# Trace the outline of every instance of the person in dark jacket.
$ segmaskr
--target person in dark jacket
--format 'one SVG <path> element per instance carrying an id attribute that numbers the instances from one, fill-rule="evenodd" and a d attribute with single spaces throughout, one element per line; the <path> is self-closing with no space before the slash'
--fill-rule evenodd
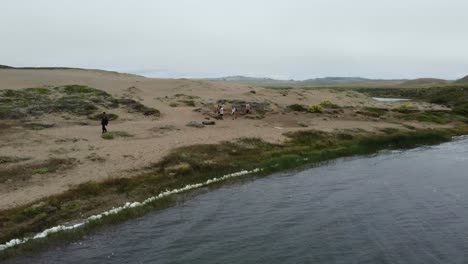
<path id="1" fill-rule="evenodd" d="M 107 126 L 109 121 L 107 116 L 105 112 L 104 111 L 101 118 L 102 132 L 102 133 L 106 133 L 107 131 L 106 126 Z"/>

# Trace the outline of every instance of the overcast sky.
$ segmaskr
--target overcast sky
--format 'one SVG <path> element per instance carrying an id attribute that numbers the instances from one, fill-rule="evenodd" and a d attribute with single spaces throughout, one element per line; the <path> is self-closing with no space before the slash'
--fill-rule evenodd
<path id="1" fill-rule="evenodd" d="M 6 0 L 0 0 L 0 64 L 16 66 L 60 66 L 109 69 L 162 77 L 213 77 L 237 75 L 300 79 L 330 76 L 358 76 L 374 78 L 405 78 L 432 77 L 455 79 L 468 74 L 468 0 L 229 0 Z"/>

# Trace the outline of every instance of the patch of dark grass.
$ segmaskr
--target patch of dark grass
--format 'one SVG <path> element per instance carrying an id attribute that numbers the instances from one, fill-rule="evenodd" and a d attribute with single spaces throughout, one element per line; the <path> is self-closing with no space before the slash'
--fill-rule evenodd
<path id="1" fill-rule="evenodd" d="M 458 105 L 454 107 L 453 110 L 454 113 L 467 117 L 468 115 L 468 102 L 464 103 L 462 103 L 456 104 Z"/>
<path id="2" fill-rule="evenodd" d="M 41 130 L 54 127 L 56 125 L 52 123 L 36 123 L 32 122 L 30 123 L 24 123 L 21 125 L 25 128 L 33 130 Z"/>
<path id="3" fill-rule="evenodd" d="M 49 169 L 50 168 L 44 167 L 40 168 L 34 169 L 32 171 L 33 174 L 46 174 L 50 172 Z"/>
<path id="4" fill-rule="evenodd" d="M 52 105 L 52 109 L 56 112 L 66 113 L 70 113 L 78 115 L 90 115 L 97 111 L 98 107 L 92 102 L 85 100 L 81 97 L 77 96 L 67 96 L 59 99 Z"/>
<path id="5" fill-rule="evenodd" d="M 201 98 L 198 96 L 189 95 L 183 94 L 175 94 L 174 96 L 178 98 L 182 97 L 187 99 L 190 100 Z"/>
<path id="6" fill-rule="evenodd" d="M 112 133 L 106 132 L 108 133 L 103 133 L 101 136 L 101 138 L 106 140 L 110 140 L 114 139 L 114 134 Z"/>
<path id="7" fill-rule="evenodd" d="M 327 133 L 319 131 L 313 130 L 309 130 L 307 131 L 299 131 L 286 133 L 285 135 L 291 139 L 288 143 L 292 145 L 299 146 L 314 146 L 317 144 L 321 144 L 322 141 L 328 140 L 327 135 Z"/>
<path id="8" fill-rule="evenodd" d="M 51 90 L 47 88 L 27 88 L 26 91 L 32 92 L 40 94 L 50 94 L 51 92 Z"/>
<path id="9" fill-rule="evenodd" d="M 133 135 L 127 132 L 123 131 L 113 131 L 111 132 L 107 132 L 101 135 L 101 138 L 108 140 L 111 140 L 117 137 L 133 137 Z"/>
<path id="10" fill-rule="evenodd" d="M 410 120 L 416 120 L 422 122 L 428 122 L 440 124 L 445 124 L 458 121 L 467 122 L 467 118 L 463 116 L 457 115 L 450 112 L 421 112 L 419 113 L 415 113 L 409 114 L 402 116 L 403 119 Z"/>
<path id="11" fill-rule="evenodd" d="M 34 174 L 41 174 L 52 173 L 56 172 L 60 170 L 68 169 L 74 166 L 75 160 L 73 159 L 57 159 L 53 158 L 40 163 L 23 165 L 12 166 L 5 168 L 0 168 L 0 183 L 3 183 L 9 180 L 14 181 L 24 181 L 29 179 Z"/>
<path id="12" fill-rule="evenodd" d="M 4 156 L 0 156 L 0 165 L 5 164 L 13 163 L 17 163 L 23 161 L 29 160 L 31 158 L 26 157 L 22 157 Z"/>
<path id="13" fill-rule="evenodd" d="M 321 102 L 320 105 L 321 106 L 328 109 L 338 109 L 339 107 L 339 106 L 333 103 L 331 103 L 333 102 L 329 100 L 325 100 Z"/>
<path id="14" fill-rule="evenodd" d="M 179 102 L 184 103 L 186 106 L 195 107 L 196 105 L 194 100 L 179 100 Z"/>
<path id="15" fill-rule="evenodd" d="M 121 99 L 120 98 L 119 103 L 125 105 L 129 108 L 129 113 L 139 112 L 142 113 L 147 116 L 160 116 L 160 111 L 156 109 L 148 107 L 132 99 Z"/>
<path id="16" fill-rule="evenodd" d="M 95 114 L 89 115 L 88 117 L 89 119 L 97 121 L 97 120 L 101 120 L 102 118 L 102 113 L 97 113 Z M 112 121 L 118 119 L 118 115 L 116 114 L 110 113 L 106 113 L 106 115 L 109 121 Z"/>
<path id="17" fill-rule="evenodd" d="M 93 97 L 91 96 L 100 97 L 111 97 L 111 95 L 104 91 L 93 88 L 87 86 L 77 85 L 69 85 L 62 88 L 63 92 L 69 95 L 80 95 L 88 97 Z"/>
<path id="18" fill-rule="evenodd" d="M 97 115 L 96 112 L 101 108 L 116 108 L 121 104 L 127 106 L 130 112 L 140 112 L 146 115 L 160 116 L 160 112 L 156 109 L 147 107 L 142 104 L 131 99 L 124 99 L 118 100 L 105 92 L 91 87 L 76 85 L 70 85 L 66 86 L 56 87 L 54 89 L 42 88 L 32 88 L 17 90 L 0 90 L 0 119 L 21 119 L 30 116 L 38 116 L 50 113 L 69 113 L 77 115 L 84 115 L 93 117 Z"/>
<path id="19" fill-rule="evenodd" d="M 34 116 L 43 114 L 51 111 L 49 107 L 52 101 L 49 97 L 48 94 L 35 92 L 35 90 L 27 89 L 21 90 L 0 90 L 0 118 L 5 119 L 19 119 L 24 117 L 28 115 L 32 115 Z"/>
<path id="20" fill-rule="evenodd" d="M 307 107 L 304 106 L 299 104 L 291 104 L 293 105 L 288 105 L 287 108 L 288 110 L 298 112 L 307 112 Z"/>
<path id="21" fill-rule="evenodd" d="M 364 109 L 369 113 L 371 113 L 378 117 L 384 115 L 388 112 L 388 109 L 383 108 L 369 107 L 365 107 Z"/>

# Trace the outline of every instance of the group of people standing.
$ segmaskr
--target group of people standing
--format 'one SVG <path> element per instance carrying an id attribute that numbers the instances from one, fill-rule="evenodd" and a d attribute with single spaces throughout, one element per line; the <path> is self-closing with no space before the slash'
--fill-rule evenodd
<path id="1" fill-rule="evenodd" d="M 223 120 L 224 118 L 224 113 L 225 111 L 223 105 L 217 105 L 215 112 L 216 115 L 218 119 Z M 231 115 L 233 120 L 238 118 L 238 110 L 236 105 L 232 105 L 231 108 Z M 245 106 L 245 114 L 249 114 L 251 110 L 251 107 L 249 103 L 246 103 Z"/>
<path id="2" fill-rule="evenodd" d="M 107 128 L 105 127 L 109 124 L 109 119 L 106 113 L 107 112 L 103 112 L 101 116 L 102 134 L 103 132 L 103 134 L 107 132 Z M 218 119 L 223 120 L 224 118 L 224 113 L 225 111 L 223 106 L 222 105 L 218 105 L 215 112 Z M 231 115 L 233 120 L 238 118 L 238 110 L 236 105 L 232 105 L 231 108 Z M 251 106 L 248 102 L 245 105 L 245 114 L 249 114 L 251 111 Z"/>

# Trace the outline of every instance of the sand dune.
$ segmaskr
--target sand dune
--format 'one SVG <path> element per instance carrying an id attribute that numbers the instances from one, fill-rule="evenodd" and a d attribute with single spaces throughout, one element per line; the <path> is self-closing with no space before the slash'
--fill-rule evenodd
<path id="1" fill-rule="evenodd" d="M 36 117 L 31 116 L 25 121 L 53 123 L 53 127 L 41 130 L 23 129 L 16 120 L 0 120 L 0 156 L 9 156 L 30 158 L 17 164 L 0 165 L 6 168 L 21 165 L 35 164 L 53 158 L 73 160 L 74 166 L 66 170 L 60 170 L 54 173 L 36 174 L 25 180 L 10 180 L 0 184 L 0 210 L 33 201 L 42 197 L 62 192 L 74 185 L 91 180 L 102 180 L 111 177 L 131 177 L 147 166 L 159 160 L 172 149 L 181 146 L 196 144 L 212 143 L 244 137 L 259 137 L 269 142 L 280 143 L 287 138 L 282 135 L 286 132 L 304 129 L 315 129 L 327 131 L 347 129 L 363 129 L 369 131 L 377 131 L 382 128 L 389 127 L 404 129 L 403 125 L 354 114 L 355 110 L 363 106 L 386 107 L 395 107 L 390 103 L 376 102 L 364 95 L 354 92 L 337 92 L 325 90 L 276 90 L 239 84 L 216 81 L 147 78 L 139 76 L 102 71 L 80 70 L 30 70 L 2 69 L 0 73 L 0 90 L 39 87 L 53 87 L 78 84 L 93 87 L 107 92 L 117 98 L 130 98 L 161 111 L 161 117 L 155 117 L 131 114 L 124 108 L 108 110 L 119 115 L 119 119 L 110 122 L 109 131 L 125 131 L 134 137 L 119 137 L 113 140 L 105 140 L 101 138 L 99 121 L 90 121 L 86 117 L 63 114 L 52 114 Z M 207 120 L 213 110 L 212 106 L 220 100 L 237 100 L 268 105 L 268 112 L 259 114 L 255 109 L 253 114 L 233 120 L 228 116 L 223 120 L 216 120 L 216 125 L 196 128 L 186 126 L 187 122 Z M 311 105 L 318 104 L 324 100 L 330 100 L 344 109 L 343 113 L 311 114 L 285 111 L 287 106 L 293 104 Z M 416 107 L 425 109 L 442 107 L 423 103 L 415 103 Z M 427 124 L 410 122 L 412 126 L 421 127 L 436 126 Z M 195 107 L 185 105 L 183 101 L 189 100 L 194 102 Z M 230 111 L 230 105 L 226 104 L 226 113 Z M 90 125 L 79 125 L 85 121 Z"/>

